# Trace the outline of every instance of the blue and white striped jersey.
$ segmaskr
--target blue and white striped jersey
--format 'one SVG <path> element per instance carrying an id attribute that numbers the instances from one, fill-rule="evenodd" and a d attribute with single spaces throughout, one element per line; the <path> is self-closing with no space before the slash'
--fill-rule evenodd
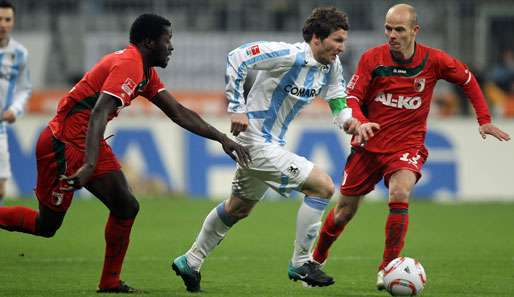
<path id="1" fill-rule="evenodd" d="M 238 140 L 244 144 L 259 143 L 277 143 L 281 145 L 285 145 L 285 134 L 291 121 L 297 116 L 304 106 L 312 102 L 316 96 L 328 100 L 346 97 L 342 66 L 339 59 L 329 65 L 323 65 L 314 59 L 310 46 L 305 42 L 292 44 L 281 42 L 266 42 L 265 41 L 246 44 L 230 52 L 228 57 L 225 81 L 226 85 L 225 93 L 229 103 L 228 111 L 232 113 L 246 113 L 249 118 L 249 125 L 246 131 L 239 134 Z M 243 96 L 243 85 L 246 78 L 248 69 L 258 70 L 256 79 L 246 99 Z"/>
<path id="2" fill-rule="evenodd" d="M 31 94 L 31 89 L 32 87 L 30 81 L 27 60 L 28 62 L 28 52 L 24 46 L 11 37 L 6 48 L 0 48 L 0 104 L 1 112 L 12 110 L 18 118 L 24 111 L 26 103 Z M 5 132 L 5 122 L 2 122 L 0 132 Z"/>

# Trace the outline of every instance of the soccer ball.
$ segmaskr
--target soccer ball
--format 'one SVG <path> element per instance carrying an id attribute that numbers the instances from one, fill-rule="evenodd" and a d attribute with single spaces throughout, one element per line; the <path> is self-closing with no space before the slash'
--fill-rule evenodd
<path id="1" fill-rule="evenodd" d="M 417 260 L 407 257 L 399 257 L 390 262 L 384 269 L 384 284 L 387 291 L 393 296 L 414 296 L 420 293 L 423 289 L 427 279 L 425 271 L 421 264 Z"/>

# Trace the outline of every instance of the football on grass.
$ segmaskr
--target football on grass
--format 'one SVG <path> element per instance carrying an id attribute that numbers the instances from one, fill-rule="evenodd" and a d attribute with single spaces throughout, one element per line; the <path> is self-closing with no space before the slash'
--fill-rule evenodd
<path id="1" fill-rule="evenodd" d="M 387 291 L 393 296 L 415 296 L 421 293 L 427 280 L 426 274 L 424 269 L 420 262 L 412 258 L 406 257 L 399 257 L 390 262 L 384 269 L 384 283 Z"/>

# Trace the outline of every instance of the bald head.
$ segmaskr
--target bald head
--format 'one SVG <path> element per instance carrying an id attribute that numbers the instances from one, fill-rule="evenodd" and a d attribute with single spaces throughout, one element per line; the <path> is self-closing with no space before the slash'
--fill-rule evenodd
<path id="1" fill-rule="evenodd" d="M 417 23 L 417 18 L 415 10 L 412 6 L 405 4 L 399 4 L 390 8 L 387 13 L 385 19 L 385 34 L 388 40 L 388 42 L 391 51 L 403 59 L 408 59 L 412 56 L 414 52 L 416 36 L 420 29 L 419 25 Z"/>
<path id="2" fill-rule="evenodd" d="M 388 11 L 386 15 L 386 20 L 389 18 L 393 18 L 401 20 L 408 21 L 411 26 L 413 27 L 417 25 L 417 14 L 413 6 L 406 4 L 398 4 L 393 6 L 392 6 Z"/>

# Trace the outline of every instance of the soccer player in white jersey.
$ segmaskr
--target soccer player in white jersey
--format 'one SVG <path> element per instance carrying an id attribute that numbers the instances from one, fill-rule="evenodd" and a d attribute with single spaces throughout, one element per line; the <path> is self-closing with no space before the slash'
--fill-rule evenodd
<path id="1" fill-rule="evenodd" d="M 311 102 L 318 96 L 328 101 L 337 126 L 349 133 L 356 131 L 358 123 L 351 115 L 351 109 L 346 107 L 346 96 L 341 64 L 337 56 L 344 50 L 348 27 L 347 15 L 333 8 L 316 8 L 304 24 L 303 35 L 305 42 L 293 44 L 278 42 L 258 42 L 246 44 L 229 53 L 226 74 L 226 96 L 229 102 L 228 110 L 231 114 L 231 131 L 240 143 L 249 148 L 252 162 L 248 168 L 238 167 L 232 183 L 232 193 L 230 198 L 218 205 L 208 214 L 198 235 L 190 250 L 173 261 L 172 268 L 183 280 L 189 292 L 200 291 L 200 268 L 205 258 L 220 242 L 231 227 L 239 220 L 246 217 L 269 187 L 285 196 L 292 190 L 301 191 L 306 195 L 297 215 L 296 236 L 293 255 L 288 268 L 289 279 L 302 281 L 312 286 L 327 286 L 333 284 L 333 279 L 322 271 L 319 264 L 311 261 L 309 252 L 318 233 L 323 212 L 334 192 L 334 184 L 329 176 L 307 159 L 284 149 L 285 135 L 289 125 L 303 107 Z M 243 96 L 243 86 L 249 69 L 257 70 L 256 79 L 246 99 Z"/>
<path id="2" fill-rule="evenodd" d="M 25 47 L 11 37 L 11 32 L 14 26 L 15 8 L 11 1 L 3 0 L 0 3 L 0 102 L 1 114 L 0 123 L 0 205 L 5 194 L 5 185 L 7 180 L 11 175 L 6 129 L 7 124 L 12 124 L 23 112 L 26 103 L 31 94 L 31 84 L 29 78 L 27 61 L 28 53 Z"/>

